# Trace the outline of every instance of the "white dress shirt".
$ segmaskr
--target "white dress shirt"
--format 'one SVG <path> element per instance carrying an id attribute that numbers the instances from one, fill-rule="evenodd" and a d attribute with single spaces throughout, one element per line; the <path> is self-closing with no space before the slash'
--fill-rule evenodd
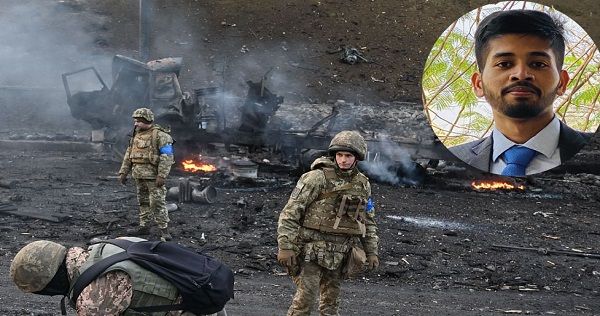
<path id="1" fill-rule="evenodd" d="M 560 132 L 560 122 L 555 115 L 552 121 L 538 133 L 523 144 L 517 144 L 508 139 L 498 130 L 494 127 L 492 134 L 493 142 L 493 146 L 491 172 L 495 174 L 501 174 L 506 165 L 502 155 L 505 151 L 514 145 L 520 145 L 534 150 L 538 152 L 527 167 L 526 172 L 527 175 L 539 173 L 561 165 L 560 150 L 558 147 Z"/>

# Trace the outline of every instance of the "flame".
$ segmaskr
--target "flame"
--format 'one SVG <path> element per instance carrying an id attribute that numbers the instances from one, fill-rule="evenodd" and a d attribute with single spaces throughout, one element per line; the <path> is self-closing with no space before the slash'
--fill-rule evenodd
<path id="1" fill-rule="evenodd" d="M 471 183 L 472 187 L 477 190 L 525 190 L 525 186 L 503 181 L 491 180 L 493 181 L 480 180 L 476 180 Z"/>
<path id="2" fill-rule="evenodd" d="M 217 170 L 216 166 L 211 164 L 199 162 L 195 162 L 194 160 L 190 159 L 182 162 L 183 169 L 186 171 L 192 172 L 196 172 L 200 171 L 205 172 L 213 172 Z"/>

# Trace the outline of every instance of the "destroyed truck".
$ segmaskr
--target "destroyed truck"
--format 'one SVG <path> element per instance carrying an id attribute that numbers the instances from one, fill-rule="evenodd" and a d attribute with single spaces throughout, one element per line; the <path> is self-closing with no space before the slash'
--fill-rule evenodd
<path id="1" fill-rule="evenodd" d="M 248 92 L 244 99 L 232 96 L 219 87 L 197 88 L 193 93 L 182 92 L 178 79 L 182 58 L 167 58 L 144 63 L 118 54 L 113 60 L 112 75 L 113 84 L 110 88 L 106 85 L 96 69 L 92 67 L 64 74 L 63 78 L 68 104 L 74 117 L 89 122 L 94 129 L 106 131 L 104 142 L 121 154 L 126 147 L 128 130 L 132 127 L 130 115 L 134 109 L 143 105 L 152 108 L 158 124 L 170 126 L 177 145 L 178 155 L 181 157 L 215 143 L 224 144 L 227 149 L 230 145 L 245 146 L 251 151 L 261 149 L 279 155 L 281 162 L 305 168 L 310 161 L 322 153 L 335 133 L 345 129 L 359 130 L 365 138 L 370 148 L 367 158 L 368 162 L 387 161 L 399 162 L 418 159 L 439 160 L 451 160 L 455 159 L 434 135 L 425 118 L 421 105 L 415 103 L 397 102 L 370 104 L 354 104 L 340 100 L 321 104 L 303 103 L 285 103 L 283 97 L 276 95 L 267 88 L 270 70 L 257 82 L 247 81 Z M 99 89 L 73 92 L 71 78 L 84 72 L 91 72 L 98 82 Z"/>
<path id="2" fill-rule="evenodd" d="M 94 66 L 61 75 L 72 117 L 88 122 L 95 131 L 102 131 L 101 140 L 114 145 L 113 149 L 122 153 L 127 143 L 125 137 L 131 128 L 131 114 L 134 109 L 144 106 L 152 109 L 158 121 L 181 125 L 185 125 L 184 121 L 187 116 L 186 110 L 191 108 L 190 94 L 182 92 L 178 78 L 182 62 L 182 58 L 165 58 L 144 63 L 125 56 L 117 55 L 113 58 L 112 67 L 112 86 L 109 88 Z"/>
<path id="3" fill-rule="evenodd" d="M 95 67 L 89 67 L 61 75 L 67 98 L 67 102 L 73 117 L 88 122 L 96 132 L 100 131 L 102 135 L 99 140 L 104 142 L 121 154 L 127 143 L 126 135 L 131 133 L 132 124 L 131 113 L 138 107 L 148 107 L 154 112 L 156 123 L 170 127 L 175 139 L 186 147 L 205 142 L 233 143 L 242 145 L 261 146 L 255 140 L 256 136 L 265 125 L 268 118 L 283 100 L 266 89 L 262 81 L 258 84 L 248 81 L 249 89 L 247 100 L 241 111 L 243 123 L 238 126 L 239 134 L 230 132 L 229 107 L 217 102 L 229 102 L 218 97 L 223 92 L 217 88 L 196 89 L 194 96 L 188 92 L 183 92 L 179 83 L 179 73 L 181 68 L 182 58 L 166 58 L 150 61 L 146 63 L 121 55 L 115 55 L 112 64 L 112 84 L 110 88 Z"/>
<path id="4" fill-rule="evenodd" d="M 109 88 L 96 69 L 91 67 L 63 74 L 62 78 L 67 97 L 67 101 L 73 117 L 83 120 L 91 124 L 94 129 L 98 129 L 131 124 L 131 115 L 134 109 L 143 106 L 147 106 L 151 108 L 158 120 L 176 121 L 184 121 L 186 104 L 189 99 L 189 94 L 183 93 L 179 84 L 178 78 L 182 62 L 182 58 L 165 58 L 144 63 L 128 57 L 117 55 L 113 58 L 112 71 L 112 86 Z M 76 77 L 85 72 L 92 72 L 97 81 L 96 86 L 101 86 L 99 90 L 86 91 L 82 90 L 73 93 L 73 87 Z"/>

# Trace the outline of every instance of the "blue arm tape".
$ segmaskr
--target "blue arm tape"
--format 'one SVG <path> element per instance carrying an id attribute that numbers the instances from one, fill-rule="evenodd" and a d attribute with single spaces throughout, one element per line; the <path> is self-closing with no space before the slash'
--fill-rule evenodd
<path id="1" fill-rule="evenodd" d="M 160 154 L 173 155 L 173 148 L 172 144 L 167 144 L 159 149 L 160 153 Z"/>
<path id="2" fill-rule="evenodd" d="M 365 211 L 368 213 L 374 212 L 373 211 L 375 206 L 373 201 L 371 197 L 369 197 L 367 203 L 365 207 Z"/>

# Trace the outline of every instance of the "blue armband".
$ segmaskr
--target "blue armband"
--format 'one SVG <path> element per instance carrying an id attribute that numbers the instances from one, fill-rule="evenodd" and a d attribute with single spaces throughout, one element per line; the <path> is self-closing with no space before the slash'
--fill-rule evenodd
<path id="1" fill-rule="evenodd" d="M 160 154 L 173 155 L 173 148 L 172 144 L 167 144 L 165 145 L 159 149 Z"/>
<path id="2" fill-rule="evenodd" d="M 365 207 L 365 212 L 368 213 L 372 213 L 374 211 L 375 205 L 371 197 L 369 197 L 367 201 L 367 203 Z"/>

